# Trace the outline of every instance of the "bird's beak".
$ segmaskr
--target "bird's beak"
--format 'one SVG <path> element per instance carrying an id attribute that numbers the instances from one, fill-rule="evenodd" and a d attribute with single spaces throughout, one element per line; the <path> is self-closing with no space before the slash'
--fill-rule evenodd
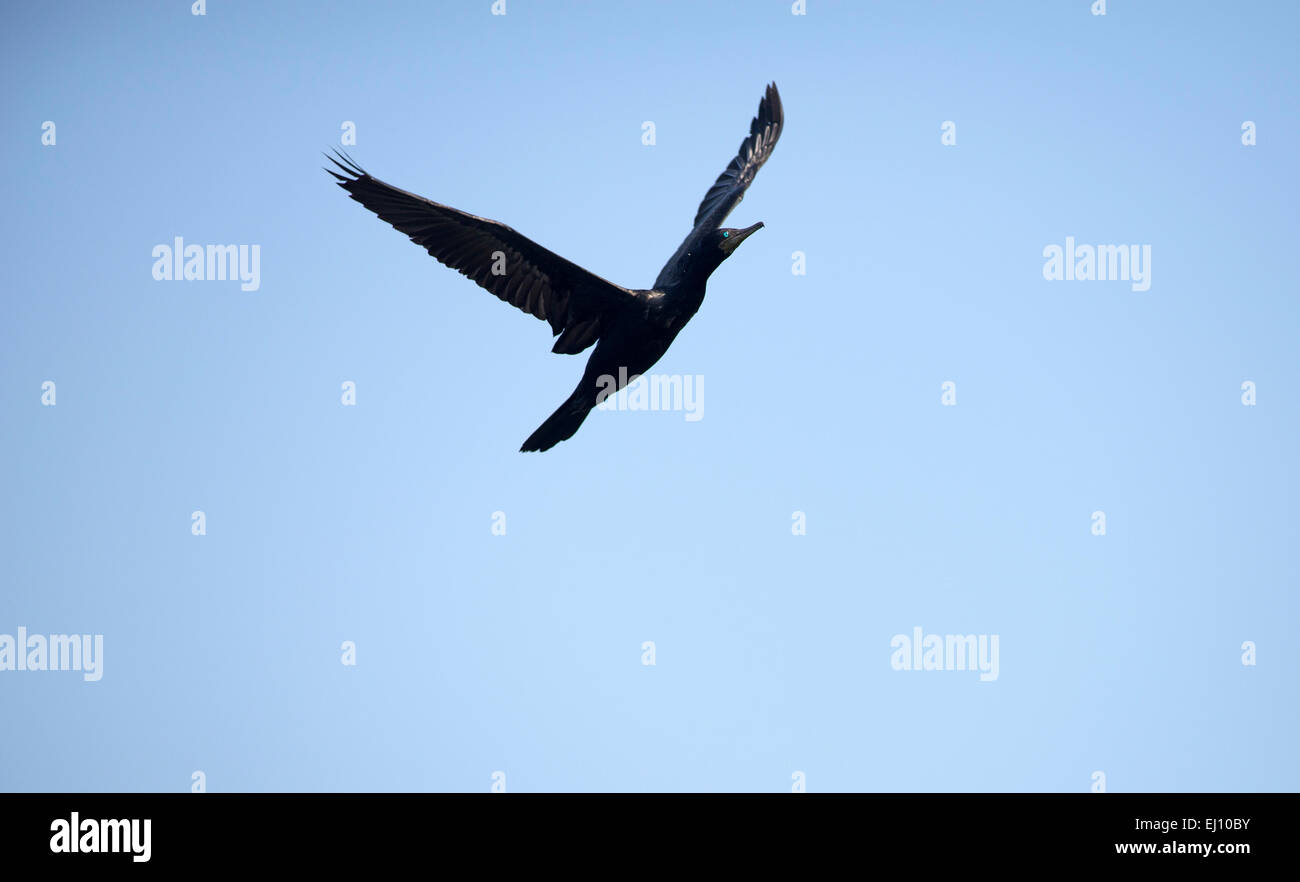
<path id="1" fill-rule="evenodd" d="M 758 230 L 764 227 L 764 223 L 760 222 L 749 227 L 737 231 L 730 239 L 730 251 L 734 251 L 745 239 Z"/>

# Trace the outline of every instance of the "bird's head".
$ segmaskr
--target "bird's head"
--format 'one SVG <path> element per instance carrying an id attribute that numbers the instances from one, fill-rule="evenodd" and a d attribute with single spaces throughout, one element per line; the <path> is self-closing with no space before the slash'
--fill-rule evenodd
<path id="1" fill-rule="evenodd" d="M 722 259 L 729 257 L 747 237 L 763 227 L 764 223 L 760 222 L 747 228 L 742 229 L 728 228 L 721 228 L 713 231 L 713 243 L 722 253 Z"/>

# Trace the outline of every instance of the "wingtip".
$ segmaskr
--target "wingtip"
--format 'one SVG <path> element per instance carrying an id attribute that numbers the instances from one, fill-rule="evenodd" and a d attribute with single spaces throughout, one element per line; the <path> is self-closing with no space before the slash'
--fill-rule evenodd
<path id="1" fill-rule="evenodd" d="M 341 177 L 335 172 L 327 168 L 325 170 L 342 181 L 348 181 L 368 177 L 367 173 L 362 169 L 358 163 L 345 152 L 335 148 L 331 148 L 334 155 L 324 154 L 327 159 L 344 172 L 353 177 Z"/>
<path id="2" fill-rule="evenodd" d="M 783 107 L 778 89 L 774 80 L 768 84 L 765 94 L 765 101 L 770 105 L 770 113 L 771 119 L 779 125 L 783 123 L 784 118 Z"/>

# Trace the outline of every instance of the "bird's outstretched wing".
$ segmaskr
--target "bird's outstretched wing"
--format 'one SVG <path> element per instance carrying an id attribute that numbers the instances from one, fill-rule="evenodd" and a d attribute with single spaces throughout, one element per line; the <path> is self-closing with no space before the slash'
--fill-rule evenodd
<path id="1" fill-rule="evenodd" d="M 775 82 L 767 86 L 757 113 L 751 123 L 750 134 L 742 141 L 738 153 L 708 191 L 697 211 L 693 225 L 697 230 L 703 226 L 711 229 L 719 226 L 739 203 L 758 170 L 770 156 L 783 128 L 784 119 L 781 101 Z"/>
<path id="2" fill-rule="evenodd" d="M 502 300 L 550 324 L 554 334 L 559 336 L 552 351 L 568 355 L 580 352 L 599 338 L 604 321 L 635 301 L 634 294 L 575 265 L 501 223 L 462 212 L 392 186 L 369 175 L 344 153 L 329 158 L 340 171 L 326 169 L 350 196 L 426 250 L 441 263 L 461 273 Z"/>

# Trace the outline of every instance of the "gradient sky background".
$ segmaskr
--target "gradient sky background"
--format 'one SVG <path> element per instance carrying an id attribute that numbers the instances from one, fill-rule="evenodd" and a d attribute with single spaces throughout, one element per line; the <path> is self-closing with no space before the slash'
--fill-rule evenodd
<path id="1" fill-rule="evenodd" d="M 185 791 L 201 769 L 211 790 L 487 790 L 500 769 L 510 790 L 788 790 L 798 770 L 811 790 L 1087 790 L 1100 769 L 1111 791 L 1300 789 L 1296 574 L 1300 571 L 1296 269 L 1297 5 L 1118 2 L 1095 18 L 1087 2 L 896 3 L 766 2 L 547 3 L 510 0 L 503 18 L 484 0 L 438 4 L 210 3 L 200 18 L 185 3 L 9 5 L 1 41 L 6 293 L 0 300 L 0 632 L 103 633 L 106 674 L 0 672 L 0 789 Z M 355 121 L 355 159 L 385 181 L 509 225 L 603 277 L 645 288 L 687 231 L 698 201 L 732 156 L 770 79 L 781 87 L 788 127 L 731 224 L 767 223 L 713 278 L 704 307 L 655 371 L 705 376 L 704 414 L 595 412 L 574 439 L 541 456 L 516 450 L 574 386 L 586 358 L 550 355 L 550 331 L 437 263 L 332 186 L 319 156 Z M 261 245 L 261 290 L 246 294 L 233 282 L 154 282 L 151 249 L 173 240 Z M 892 670 L 890 638 L 920 625 L 928 633 L 999 634 L 1001 676 Z M 1044 281 L 1042 249 L 1070 235 L 1080 242 L 1152 245 L 1152 284 Z M 342 381 L 357 382 L 358 406 L 340 405 Z M 42 381 L 57 382 L 57 406 L 40 405 Z M 1242 121 L 1258 124 L 1258 146 L 1241 145 Z M 943 382 L 957 382 L 958 406 L 940 405 Z M 42 121 L 57 123 L 57 146 L 41 146 Z M 1107 512 L 1107 536 L 1091 535 L 1092 511 Z M 342 641 L 356 641 L 357 666 L 340 664 Z M 207 512 L 207 536 L 190 535 L 195 509 Z M 957 123 L 957 146 L 939 143 L 944 120 Z M 794 510 L 807 512 L 807 536 L 790 534 Z M 793 251 L 807 252 L 807 276 L 791 274 Z M 1258 405 L 1241 405 L 1244 380 L 1257 383 Z M 641 665 L 642 641 L 656 642 L 657 665 Z M 1258 644 L 1258 666 L 1240 662 L 1246 640 Z M 656 122 L 657 145 L 641 144 L 644 120 Z"/>

